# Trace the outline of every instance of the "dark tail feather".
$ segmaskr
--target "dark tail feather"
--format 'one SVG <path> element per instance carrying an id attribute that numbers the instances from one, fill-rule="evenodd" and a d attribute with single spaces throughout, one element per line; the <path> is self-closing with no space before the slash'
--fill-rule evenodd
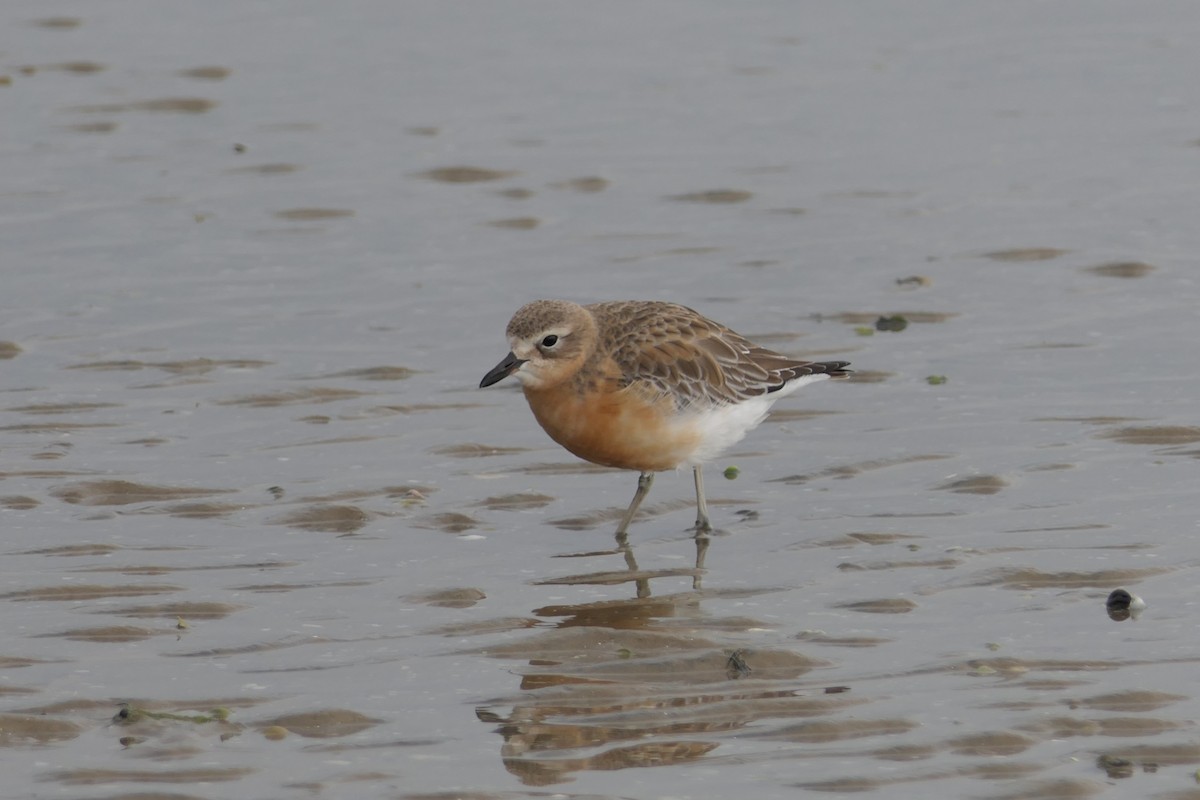
<path id="1" fill-rule="evenodd" d="M 826 374 L 831 379 L 846 379 L 854 372 L 846 368 L 850 362 L 844 361 L 831 361 L 829 362 L 810 362 L 780 371 L 784 379 L 781 384 L 767 388 L 768 393 L 780 390 L 793 379 L 809 375 L 820 374 Z"/>
<path id="2" fill-rule="evenodd" d="M 810 372 L 804 374 L 809 374 L 824 373 L 829 375 L 831 379 L 839 379 L 848 378 L 854 371 L 847 368 L 850 362 L 844 361 L 833 361 L 831 362 L 818 362 L 808 365 Z"/>

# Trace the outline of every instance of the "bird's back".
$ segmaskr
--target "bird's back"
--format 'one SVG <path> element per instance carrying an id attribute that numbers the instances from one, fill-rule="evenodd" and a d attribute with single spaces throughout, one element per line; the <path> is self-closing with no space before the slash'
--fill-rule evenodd
<path id="1" fill-rule="evenodd" d="M 741 403 L 756 397 L 777 393 L 779 397 L 810 381 L 795 382 L 802 378 L 845 378 L 847 362 L 816 362 L 794 359 L 755 344 L 731 329 L 679 304 L 651 301 L 613 301 L 586 306 L 597 322 L 599 338 L 597 352 L 611 358 L 621 373 L 625 385 L 643 382 L 674 398 L 680 410 L 698 410 Z"/>

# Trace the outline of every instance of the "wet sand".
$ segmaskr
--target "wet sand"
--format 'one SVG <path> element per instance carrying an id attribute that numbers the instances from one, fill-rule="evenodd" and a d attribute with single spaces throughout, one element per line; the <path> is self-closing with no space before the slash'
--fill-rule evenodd
<path id="1" fill-rule="evenodd" d="M 0 297 L 0 517 L 3 521 L 0 747 L 5 797 L 778 798 L 852 792 L 866 797 L 1199 797 L 1194 628 L 1200 387 L 1193 344 L 1200 330 L 1194 178 L 1200 115 L 1192 5 L 1107 3 L 891 4 L 577 6 L 301 3 L 175 7 L 118 2 L 4 5 L 0 94 L 7 105 L 0 212 L 5 248 Z M 505 350 L 504 323 L 534 297 L 664 299 L 684 303 L 783 353 L 853 361 L 854 379 L 804 388 L 706 473 L 715 535 L 695 540 L 690 474 L 661 474 L 623 549 L 612 535 L 636 476 L 579 463 L 540 432 L 516 387 L 474 388 Z M 1108 610 L 1105 599 L 1121 586 L 1146 601 L 1140 614 Z"/>

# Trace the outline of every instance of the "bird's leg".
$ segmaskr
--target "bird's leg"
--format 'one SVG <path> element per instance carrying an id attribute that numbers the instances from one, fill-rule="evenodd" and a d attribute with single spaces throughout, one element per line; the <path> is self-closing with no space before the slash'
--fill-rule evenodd
<path id="1" fill-rule="evenodd" d="M 627 529 L 643 500 L 651 488 L 654 476 L 652 472 L 641 472 L 638 479 L 638 487 L 631 503 L 624 515 L 616 531 L 616 536 L 619 541 L 625 538 Z"/>
<path id="2" fill-rule="evenodd" d="M 712 529 L 708 515 L 703 480 L 701 464 L 694 465 L 694 474 L 697 503 L 697 518 L 695 526 L 695 531 L 699 534 L 710 533 Z"/>
<path id="3" fill-rule="evenodd" d="M 695 568 L 693 578 L 693 590 L 698 591 L 702 590 L 702 580 L 705 569 L 705 558 L 710 541 L 710 537 L 698 531 L 694 539 L 696 546 L 696 553 Z"/>

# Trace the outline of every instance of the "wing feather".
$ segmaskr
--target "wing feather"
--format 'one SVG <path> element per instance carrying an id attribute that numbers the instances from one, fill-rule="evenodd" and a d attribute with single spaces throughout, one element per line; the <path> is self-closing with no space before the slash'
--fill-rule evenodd
<path id="1" fill-rule="evenodd" d="M 622 387 L 638 385 L 641 390 L 651 390 L 658 396 L 670 396 L 679 409 L 691 407 L 708 408 L 733 404 L 781 389 L 792 379 L 806 375 L 827 374 L 834 379 L 848 376 L 847 361 L 817 362 L 797 360 L 756 345 L 730 329 L 713 321 L 686 307 L 669 303 L 634 301 L 618 301 L 587 306 L 596 317 L 603 339 L 601 350 L 609 353 L 620 371 Z"/>

